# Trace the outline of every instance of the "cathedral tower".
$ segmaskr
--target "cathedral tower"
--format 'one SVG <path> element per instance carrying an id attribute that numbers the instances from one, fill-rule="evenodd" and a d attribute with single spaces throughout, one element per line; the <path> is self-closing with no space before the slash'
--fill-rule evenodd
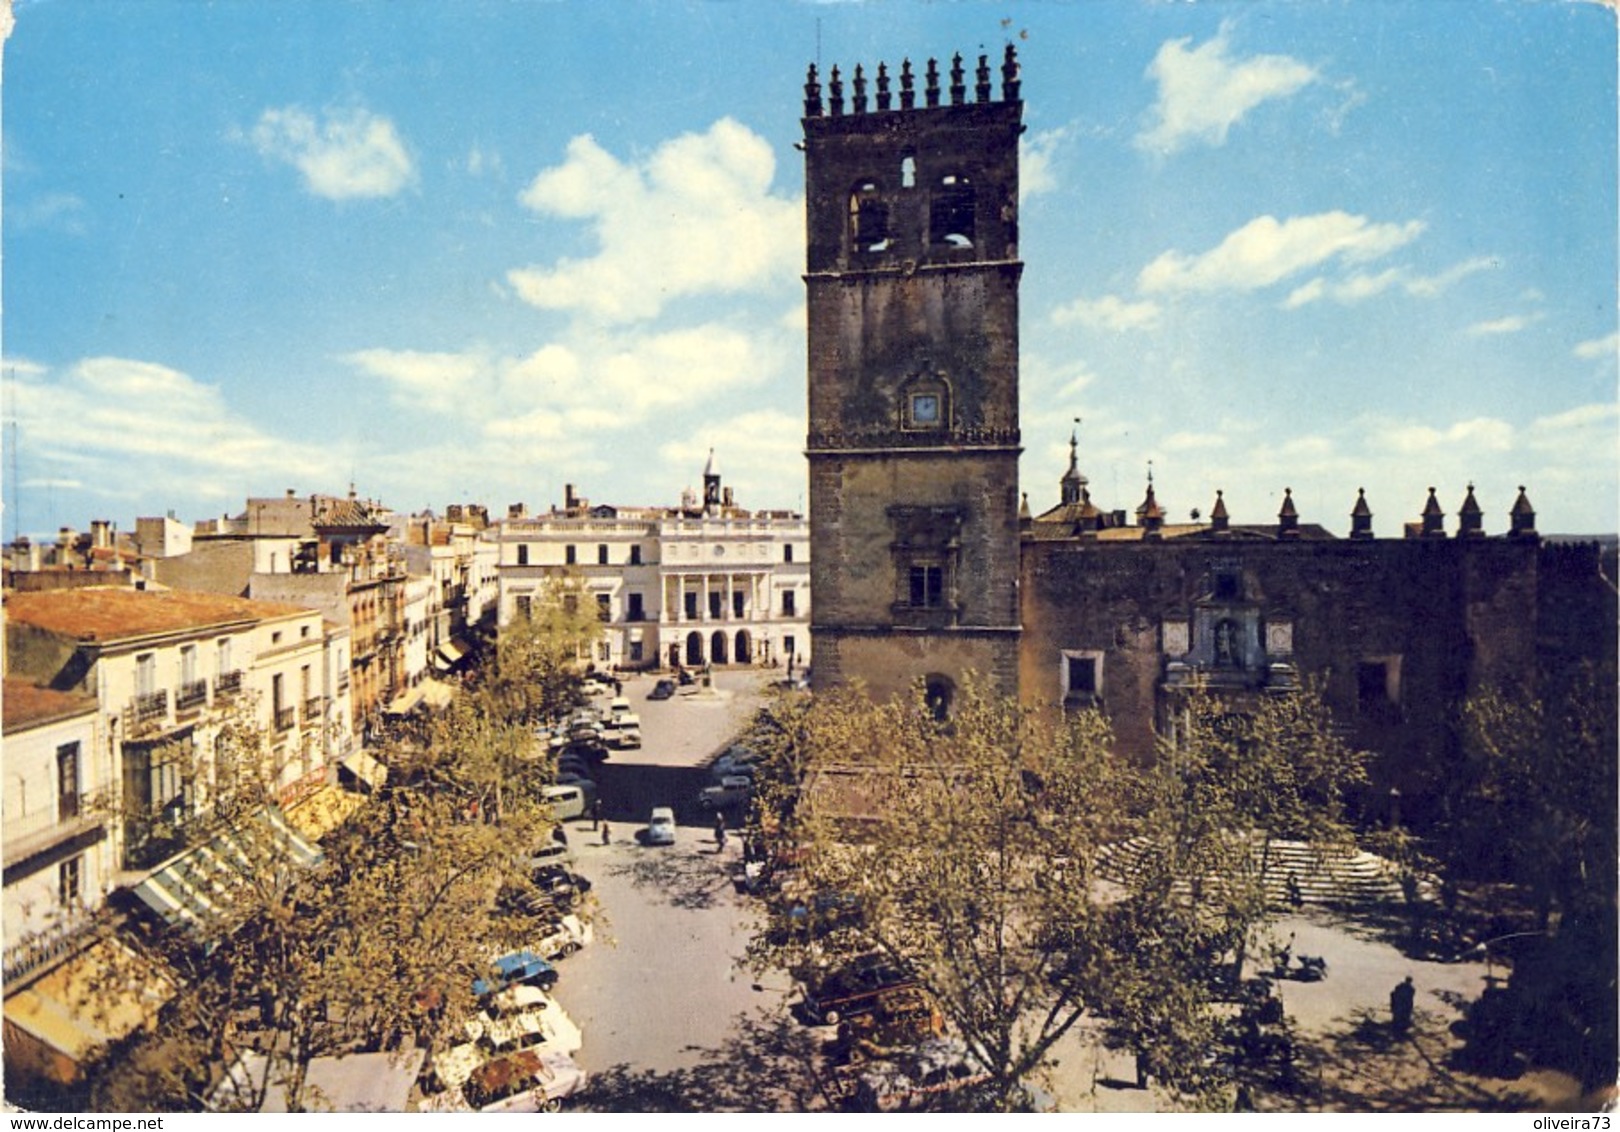
<path id="1" fill-rule="evenodd" d="M 902 692 L 920 678 L 944 706 L 971 669 L 1012 695 L 1017 691 L 1019 540 L 1017 470 L 1020 448 L 1018 402 L 1018 149 L 1022 108 L 1015 51 L 1008 45 L 999 68 L 999 98 L 993 98 L 992 68 L 980 55 L 970 92 L 960 55 L 945 76 L 931 59 L 919 82 L 908 59 L 895 77 L 880 63 L 873 80 L 857 65 L 849 98 L 836 66 L 824 89 L 813 65 L 805 85 L 809 455 L 815 685 L 824 687 L 861 677 L 878 696 Z"/>

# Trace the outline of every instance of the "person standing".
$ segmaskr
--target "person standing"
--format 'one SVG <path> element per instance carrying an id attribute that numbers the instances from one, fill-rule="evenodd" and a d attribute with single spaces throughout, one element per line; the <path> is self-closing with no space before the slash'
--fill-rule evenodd
<path id="1" fill-rule="evenodd" d="M 1415 990 L 1413 978 L 1409 975 L 1390 992 L 1390 1003 L 1393 1029 L 1396 1036 L 1402 1039 L 1409 1034 L 1413 1020 L 1415 1000 Z"/>

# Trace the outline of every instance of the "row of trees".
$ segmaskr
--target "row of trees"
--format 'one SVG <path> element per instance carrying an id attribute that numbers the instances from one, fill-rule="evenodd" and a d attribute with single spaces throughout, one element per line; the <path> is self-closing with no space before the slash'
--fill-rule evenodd
<path id="1" fill-rule="evenodd" d="M 241 870 L 243 882 L 204 936 L 162 933 L 154 942 L 174 971 L 180 992 L 163 1012 L 158 1027 L 130 1047 L 113 1050 L 93 1077 L 91 1108 L 122 1111 L 195 1110 L 241 1049 L 267 1054 L 260 1075 L 233 1099 L 252 1110 L 275 1082 L 293 1111 L 320 1101 L 306 1093 L 305 1073 L 318 1056 L 454 1043 L 473 1004 L 471 986 L 493 955 L 533 939 L 539 926 L 521 895 L 533 887 L 523 861 L 551 838 L 554 822 L 540 792 L 552 772 L 544 748 L 535 743 L 533 723 L 581 703 L 577 658 L 598 632 L 594 614 L 571 583 L 535 603 L 532 617 L 503 630 L 493 656 L 444 713 L 396 727 L 374 753 L 389 769 L 389 784 L 323 840 L 321 860 L 309 867 L 295 866 L 252 829 L 272 797 L 263 775 L 265 737 L 250 725 L 229 727 L 208 768 L 218 787 L 207 818 L 191 827 L 197 841 L 228 836 L 234 845 L 263 847 Z"/>
<path id="2" fill-rule="evenodd" d="M 876 951 L 912 969 L 989 1075 L 988 1106 L 1015 1109 L 1050 1062 L 1054 1045 L 1084 1019 L 1096 1019 L 1188 1104 L 1217 1107 L 1230 1102 L 1243 1067 L 1209 1058 L 1236 970 L 1263 933 L 1269 908 L 1263 877 L 1269 840 L 1283 835 L 1330 843 L 1347 839 L 1342 799 L 1363 777 L 1363 758 L 1337 738 L 1317 693 L 1262 699 L 1240 713 L 1209 692 L 1187 698 L 1170 743 L 1149 766 L 1115 757 L 1107 723 L 1096 711 L 1061 717 L 1026 709 L 969 681 L 948 721 L 938 721 L 922 701 L 874 703 L 859 689 L 776 703 L 757 720 L 752 740 L 765 754 L 754 831 L 769 858 L 794 874 L 766 903 L 771 921 L 754 941 L 753 962 L 807 974 Z"/>

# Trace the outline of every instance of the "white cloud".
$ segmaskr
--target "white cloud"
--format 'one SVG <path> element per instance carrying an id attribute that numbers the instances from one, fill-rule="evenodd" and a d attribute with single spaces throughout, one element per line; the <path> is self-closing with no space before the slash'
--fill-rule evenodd
<path id="1" fill-rule="evenodd" d="M 1620 350 L 1620 334 L 1612 333 L 1602 338 L 1587 340 L 1579 343 L 1572 349 L 1575 357 L 1585 360 L 1596 360 L 1613 359 Z"/>
<path id="2" fill-rule="evenodd" d="M 1351 264 L 1373 261 L 1413 241 L 1425 230 L 1423 222 L 1377 223 L 1339 211 L 1279 220 L 1269 215 L 1260 216 L 1226 236 L 1219 246 L 1201 255 L 1188 255 L 1174 250 L 1163 253 L 1139 272 L 1138 287 L 1145 292 L 1184 291 L 1254 290 L 1274 284 L 1288 276 L 1335 259 Z"/>
<path id="3" fill-rule="evenodd" d="M 453 413 L 478 401 L 476 386 L 488 373 L 489 363 L 479 355 L 380 349 L 366 349 L 345 355 L 340 358 L 370 375 L 389 382 L 395 402 L 404 406 L 439 413 Z"/>
<path id="4" fill-rule="evenodd" d="M 1325 298 L 1349 305 L 1397 287 L 1414 297 L 1436 298 L 1457 282 L 1476 272 L 1497 266 L 1497 261 L 1488 257 L 1476 257 L 1456 264 L 1432 276 L 1414 276 L 1404 267 L 1391 268 L 1377 274 L 1353 273 L 1336 282 L 1318 277 L 1295 289 L 1282 304 L 1284 309 L 1294 309 Z"/>
<path id="5" fill-rule="evenodd" d="M 266 109 L 250 134 L 253 143 L 262 155 L 294 166 L 303 174 L 307 188 L 313 195 L 335 200 L 392 196 L 410 184 L 415 175 L 414 163 L 391 120 L 362 109 L 326 110 L 320 120 L 298 106 Z"/>
<path id="6" fill-rule="evenodd" d="M 1482 417 L 1457 423 L 1444 430 L 1421 424 L 1390 425 L 1377 430 L 1377 446 L 1392 450 L 1406 456 L 1423 456 L 1443 450 L 1465 446 L 1474 451 L 1506 452 L 1513 447 L 1514 430 L 1508 423 L 1492 418 Z"/>
<path id="7" fill-rule="evenodd" d="M 217 386 L 200 382 L 180 371 L 155 363 L 115 357 L 86 358 L 58 376 L 40 366 L 6 366 L 16 418 L 31 458 L 72 473 L 54 478 L 79 480 L 110 491 L 127 484 L 192 496 L 222 492 L 222 483 L 274 466 L 319 470 L 321 474 L 338 474 L 321 450 L 281 441 L 230 411 Z"/>
<path id="8" fill-rule="evenodd" d="M 735 293 L 774 286 L 790 278 L 802 254 L 802 206 L 798 201 L 771 193 L 775 161 L 769 143 L 730 118 L 718 121 L 704 134 L 686 134 L 663 144 L 642 162 L 626 164 L 605 151 L 587 134 L 570 142 L 564 164 L 541 171 L 521 196 L 522 204 L 543 215 L 591 221 L 600 249 L 594 257 L 511 270 L 506 280 L 523 300 L 541 309 L 576 311 L 615 323 L 653 318 L 673 299 L 707 293 Z"/>
<path id="9" fill-rule="evenodd" d="M 1158 84 L 1158 99 L 1152 110 L 1153 125 L 1135 139 L 1138 148 L 1167 155 L 1194 141 L 1216 146 L 1224 144 L 1229 130 L 1253 109 L 1266 101 L 1288 97 L 1320 77 L 1313 68 L 1285 55 L 1259 55 L 1237 60 L 1228 55 L 1227 29 L 1223 26 L 1215 38 L 1189 51 L 1190 38 L 1167 41 L 1161 47 L 1146 74 Z"/>
<path id="10" fill-rule="evenodd" d="M 1111 294 L 1095 300 L 1077 299 L 1053 310 L 1052 321 L 1059 326 L 1077 323 L 1087 328 L 1122 332 L 1131 330 L 1155 328 L 1158 324 L 1161 312 L 1159 304 L 1150 300 L 1129 302 Z"/>
<path id="11" fill-rule="evenodd" d="M 83 199 L 75 194 L 53 191 L 36 197 L 24 197 L 7 201 L 5 209 L 6 226 L 20 230 L 44 229 L 58 231 L 75 236 L 84 235 L 88 230 L 86 219 L 87 208 Z"/>
<path id="12" fill-rule="evenodd" d="M 1549 442 L 1553 444 L 1565 443 L 1571 435 L 1580 431 L 1595 428 L 1605 428 L 1612 439 L 1616 425 L 1620 422 L 1620 406 L 1612 402 L 1599 402 L 1585 405 L 1537 419 L 1530 424 L 1529 431 L 1533 443 Z"/>
<path id="13" fill-rule="evenodd" d="M 1518 333 L 1541 319 L 1540 312 L 1526 315 L 1511 315 L 1491 320 L 1486 320 L 1472 324 L 1466 329 L 1466 333 L 1472 336 L 1491 336 Z"/>
<path id="14" fill-rule="evenodd" d="M 1019 137 L 1019 186 L 1021 202 L 1034 196 L 1056 190 L 1058 183 L 1054 168 L 1055 152 L 1070 133 L 1067 126 Z"/>
<path id="15" fill-rule="evenodd" d="M 406 408 L 477 425 L 489 436 L 546 438 L 623 430 L 665 410 L 721 401 L 734 391 L 761 382 L 784 366 L 793 338 L 790 326 L 762 335 L 751 335 L 725 325 L 712 323 L 648 334 L 578 335 L 518 357 L 490 357 L 481 350 L 441 353 L 383 349 L 358 350 L 339 359 L 385 385 L 393 402 Z"/>

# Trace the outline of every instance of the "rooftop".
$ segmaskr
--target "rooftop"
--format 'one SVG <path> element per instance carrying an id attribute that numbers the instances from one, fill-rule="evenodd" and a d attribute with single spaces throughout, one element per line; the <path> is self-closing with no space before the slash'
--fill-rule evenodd
<path id="1" fill-rule="evenodd" d="M 7 678 L 3 685 L 3 727 L 6 734 L 96 711 L 98 705 L 94 697 L 82 694 L 57 691 L 37 686 L 27 681 Z"/>
<path id="2" fill-rule="evenodd" d="M 255 601 L 231 596 L 183 591 L 146 591 L 109 587 L 91 587 L 71 590 L 7 594 L 5 603 L 7 620 L 86 641 L 111 641 L 153 634 L 285 618 L 312 612 L 299 605 Z"/>

